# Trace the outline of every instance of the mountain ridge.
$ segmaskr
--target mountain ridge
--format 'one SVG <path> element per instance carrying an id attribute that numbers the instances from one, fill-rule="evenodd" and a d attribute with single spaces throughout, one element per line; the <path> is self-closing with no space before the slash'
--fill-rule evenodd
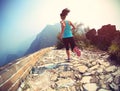
<path id="1" fill-rule="evenodd" d="M 37 51 L 43 48 L 52 46 L 56 44 L 57 40 L 57 35 L 60 31 L 59 32 L 60 26 L 60 25 L 61 24 L 57 23 L 53 25 L 47 25 L 36 37 L 33 41 L 28 49 L 25 54 L 26 55 Z"/>

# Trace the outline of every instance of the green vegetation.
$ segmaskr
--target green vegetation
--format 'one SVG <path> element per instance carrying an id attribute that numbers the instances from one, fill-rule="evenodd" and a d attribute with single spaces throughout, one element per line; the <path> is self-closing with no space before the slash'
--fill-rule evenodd
<path id="1" fill-rule="evenodd" d="M 120 61 L 120 31 L 115 38 L 112 42 L 112 43 L 109 48 L 109 50 L 108 50 L 110 54 L 110 58 L 117 61 Z"/>
<path id="2" fill-rule="evenodd" d="M 59 38 L 60 32 L 57 36 L 57 40 L 58 38 L 56 46 L 57 49 L 61 49 L 64 48 L 64 45 L 62 40 L 60 39 Z"/>

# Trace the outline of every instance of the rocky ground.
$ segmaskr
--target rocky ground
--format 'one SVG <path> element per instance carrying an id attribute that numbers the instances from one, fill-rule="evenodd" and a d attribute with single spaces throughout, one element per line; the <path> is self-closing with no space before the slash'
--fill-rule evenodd
<path id="1" fill-rule="evenodd" d="M 55 50 L 54 47 L 52 47 L 50 52 L 46 53 L 41 60 L 40 58 L 39 61 L 33 68 L 28 76 L 25 81 L 21 83 L 21 85 L 18 90 L 19 91 L 120 91 L 120 67 L 112 64 L 107 60 L 108 56 L 107 53 L 103 52 L 99 52 L 84 50 L 81 51 L 82 54 L 80 58 L 79 58 L 74 54 L 72 53 L 71 59 L 70 62 L 66 62 L 66 54 L 64 49 L 60 50 Z"/>

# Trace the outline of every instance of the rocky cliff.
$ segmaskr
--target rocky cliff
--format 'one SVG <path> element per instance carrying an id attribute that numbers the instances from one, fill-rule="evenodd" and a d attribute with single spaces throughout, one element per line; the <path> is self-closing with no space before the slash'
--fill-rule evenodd
<path id="1" fill-rule="evenodd" d="M 46 53 L 36 64 L 32 69 L 29 76 L 27 77 L 25 81 L 21 83 L 21 85 L 18 90 L 19 91 L 23 90 L 28 91 L 120 91 L 120 67 L 112 64 L 107 60 L 108 56 L 109 55 L 105 52 L 98 51 L 82 50 L 81 52 L 82 54 L 80 58 L 78 58 L 75 54 L 71 53 L 71 58 L 70 62 L 66 62 L 66 54 L 64 49 L 60 50 L 57 50 L 53 47 L 50 52 Z"/>

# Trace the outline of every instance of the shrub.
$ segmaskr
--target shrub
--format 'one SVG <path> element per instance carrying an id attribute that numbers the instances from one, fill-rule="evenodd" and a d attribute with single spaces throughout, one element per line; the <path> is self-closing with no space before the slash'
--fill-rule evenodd
<path id="1" fill-rule="evenodd" d="M 62 40 L 60 39 L 59 38 L 60 33 L 58 33 L 57 38 L 58 39 L 56 44 L 56 48 L 59 49 L 65 48 L 64 47 L 64 45 Z"/>
<path id="2" fill-rule="evenodd" d="M 111 46 L 110 45 L 109 50 L 110 58 L 113 60 L 119 61 L 120 59 L 120 31 L 114 40 L 113 39 Z"/>

